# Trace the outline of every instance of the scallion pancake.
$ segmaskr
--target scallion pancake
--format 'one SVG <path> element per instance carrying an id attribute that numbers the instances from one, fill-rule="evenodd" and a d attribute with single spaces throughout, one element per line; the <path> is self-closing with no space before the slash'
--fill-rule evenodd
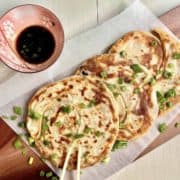
<path id="1" fill-rule="evenodd" d="M 162 66 L 160 68 L 159 73 L 155 76 L 157 77 L 157 81 L 154 86 L 151 87 L 149 93 L 151 104 L 154 108 L 155 109 L 152 109 L 154 114 L 157 113 L 160 115 L 164 114 L 174 107 L 178 104 L 180 103 L 180 42 L 172 37 L 167 33 L 159 29 L 156 29 L 151 32 L 161 41 L 161 42 L 163 49 L 163 57 L 164 57 Z"/>
<path id="2" fill-rule="evenodd" d="M 146 91 L 143 90 L 143 84 L 148 83 L 151 79 L 152 75 L 150 70 L 149 70 L 144 66 L 140 64 L 133 64 L 132 62 L 125 59 L 121 58 L 116 54 L 103 54 L 105 55 L 100 55 L 89 59 L 84 63 L 79 68 L 76 73 L 85 76 L 98 76 L 105 85 L 110 89 L 114 96 L 119 106 L 119 115 L 120 119 L 118 139 L 121 140 L 131 140 L 137 137 L 142 135 L 151 127 L 152 121 L 151 115 L 149 110 L 148 97 Z"/>
<path id="3" fill-rule="evenodd" d="M 77 163 L 78 146 L 80 145 L 82 153 L 81 160 L 81 168 L 87 167 L 95 164 L 101 161 L 108 156 L 116 139 L 119 126 L 117 105 L 110 91 L 95 77 L 84 77 L 75 75 L 66 79 L 47 85 L 38 90 L 31 99 L 28 106 L 27 125 L 27 129 L 32 138 L 35 140 L 36 147 L 42 156 L 50 160 L 57 167 L 62 168 L 69 149 L 75 143 L 68 165 L 68 169 L 76 169 Z"/>

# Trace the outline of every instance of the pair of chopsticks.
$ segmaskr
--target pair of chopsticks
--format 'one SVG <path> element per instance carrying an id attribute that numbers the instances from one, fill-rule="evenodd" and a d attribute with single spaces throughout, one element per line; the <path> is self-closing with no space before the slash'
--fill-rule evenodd
<path id="1" fill-rule="evenodd" d="M 65 175 L 69 160 L 71 154 L 73 149 L 74 149 L 75 143 L 76 142 L 73 142 L 69 149 L 69 150 L 66 157 L 62 172 L 60 176 L 60 180 L 64 180 Z M 77 165 L 77 169 L 76 180 L 80 180 L 80 170 L 81 156 L 82 153 L 80 145 L 78 147 L 78 154 Z"/>

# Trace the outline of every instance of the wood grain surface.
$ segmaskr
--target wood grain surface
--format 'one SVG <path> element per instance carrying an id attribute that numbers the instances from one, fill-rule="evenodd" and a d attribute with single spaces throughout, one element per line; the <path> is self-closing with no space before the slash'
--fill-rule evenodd
<path id="1" fill-rule="evenodd" d="M 0 122 L 0 180 L 24 180 L 24 179 L 28 180 L 32 180 L 47 179 L 45 178 L 39 177 L 39 171 L 43 169 L 48 171 L 49 169 L 37 156 L 30 148 L 25 145 L 27 150 L 27 154 L 24 156 L 22 155 L 21 150 L 15 150 L 12 145 L 12 143 L 16 137 L 16 135 L 1 119 Z M 159 18 L 168 26 L 171 31 L 175 33 L 177 37 L 180 37 L 180 23 L 179 19 L 180 11 L 180 5 L 179 7 L 172 10 Z M 178 116 L 171 124 L 169 128 L 168 132 L 159 136 L 142 154 L 143 155 L 156 147 L 160 144 L 161 144 L 178 134 L 180 134 L 180 129 L 176 129 L 175 130 L 174 125 L 177 120 L 179 120 L 180 116 Z M 27 163 L 30 156 L 34 156 L 34 162 L 31 166 Z"/>

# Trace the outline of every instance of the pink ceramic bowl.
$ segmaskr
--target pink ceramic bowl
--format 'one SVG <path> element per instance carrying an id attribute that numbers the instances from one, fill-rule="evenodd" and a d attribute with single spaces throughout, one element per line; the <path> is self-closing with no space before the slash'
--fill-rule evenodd
<path id="1" fill-rule="evenodd" d="M 36 72 L 41 71 L 47 68 L 55 62 L 61 53 L 63 48 L 64 40 L 64 32 L 61 24 L 57 17 L 53 13 L 47 9 L 38 5 L 21 5 L 23 6 L 18 6 L 10 10 L 6 13 L 0 18 L 0 60 L 1 60 L 12 69 L 22 72 Z M 29 63 L 22 58 L 17 51 L 16 45 L 17 39 L 21 32 L 25 29 L 31 26 L 40 26 L 45 28 L 50 31 L 54 38 L 55 43 L 55 47 L 53 52 L 49 59 L 39 64 L 33 64 Z"/>

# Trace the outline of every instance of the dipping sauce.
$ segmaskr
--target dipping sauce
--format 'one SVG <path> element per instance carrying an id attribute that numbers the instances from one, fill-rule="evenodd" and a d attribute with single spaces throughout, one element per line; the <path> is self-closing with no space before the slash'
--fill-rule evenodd
<path id="1" fill-rule="evenodd" d="M 50 31 L 47 30 L 47 29 L 40 26 L 30 26 L 21 32 L 17 39 L 16 47 L 19 54 L 23 59 L 29 63 L 34 64 L 39 64 L 49 59 L 53 52 L 55 47 L 55 41 L 53 36 Z"/>

